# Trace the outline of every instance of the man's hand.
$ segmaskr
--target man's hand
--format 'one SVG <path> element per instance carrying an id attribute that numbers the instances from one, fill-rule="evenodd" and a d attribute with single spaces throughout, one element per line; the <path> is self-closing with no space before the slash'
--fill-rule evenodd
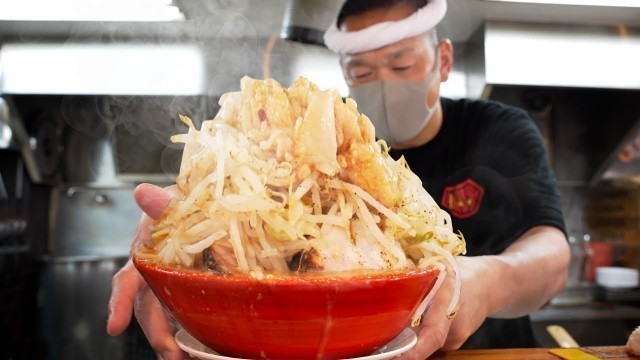
<path id="1" fill-rule="evenodd" d="M 158 300 L 134 266 L 130 259 L 125 266 L 112 278 L 112 292 L 109 304 L 109 317 L 107 325 L 107 332 L 113 336 L 121 334 L 128 326 L 133 312 L 152 347 L 163 360 L 173 360 L 184 359 L 184 355 L 175 342 L 173 336 L 175 330 L 171 324 L 170 318 Z M 135 237 L 132 244 L 132 253 L 144 240 L 149 238 L 149 227 L 155 219 L 159 218 L 171 199 L 171 194 L 167 190 L 148 184 L 142 184 L 136 188 L 134 195 L 137 203 L 144 212 L 139 222 Z"/>
<path id="2" fill-rule="evenodd" d="M 411 350 L 401 355 L 399 359 L 406 360 L 424 360 L 438 350 L 454 350 L 459 348 L 480 326 L 489 314 L 490 304 L 481 300 L 485 298 L 483 288 L 487 285 L 483 280 L 488 278 L 481 272 L 486 268 L 482 263 L 481 258 L 465 257 L 458 257 L 457 262 L 461 273 L 456 275 L 462 277 L 462 287 L 458 305 L 458 310 L 453 317 L 449 317 L 447 311 L 454 292 L 455 282 L 454 274 L 450 272 L 423 315 L 423 319 L 419 329 L 416 329 L 418 333 L 418 342 Z"/>
<path id="3" fill-rule="evenodd" d="M 403 360 L 423 360 L 438 350 L 453 350 L 458 348 L 477 330 L 487 317 L 496 318 L 513 318 L 523 316 L 540 308 L 564 287 L 567 277 L 569 258 L 569 250 L 565 235 L 555 227 L 545 226 L 537 226 L 530 229 L 522 235 L 502 253 L 497 255 L 469 257 L 463 256 L 456 257 L 462 281 L 458 314 L 451 319 L 447 318 L 447 308 L 451 300 L 455 284 L 453 276 L 448 276 L 424 314 L 422 323 L 418 331 L 418 342 L 414 348 L 401 356 Z"/>

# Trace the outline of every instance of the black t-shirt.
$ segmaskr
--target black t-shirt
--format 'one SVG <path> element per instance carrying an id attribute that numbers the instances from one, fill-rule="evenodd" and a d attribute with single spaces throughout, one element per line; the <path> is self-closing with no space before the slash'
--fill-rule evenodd
<path id="1" fill-rule="evenodd" d="M 454 100 L 442 98 L 443 124 L 436 137 L 429 142 L 417 148 L 390 152 L 394 158 L 405 157 L 410 167 L 421 179 L 425 188 L 439 205 L 451 214 L 453 228 L 462 232 L 467 243 L 467 256 L 499 254 L 530 228 L 539 225 L 552 225 L 564 231 L 560 197 L 541 136 L 536 126 L 525 111 L 496 102 L 477 100 Z M 471 348 L 536 347 L 529 316 L 515 319 L 488 319 L 463 347 Z"/>

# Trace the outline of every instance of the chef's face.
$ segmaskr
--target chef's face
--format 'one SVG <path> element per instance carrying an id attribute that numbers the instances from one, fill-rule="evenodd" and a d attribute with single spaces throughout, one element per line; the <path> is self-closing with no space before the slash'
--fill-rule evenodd
<path id="1" fill-rule="evenodd" d="M 345 78 L 349 86 L 354 87 L 376 80 L 404 80 L 415 81 L 426 78 L 433 69 L 435 61 L 437 41 L 432 33 L 414 36 L 380 48 L 352 55 L 345 55 L 340 58 Z M 388 9 L 374 9 L 362 14 L 346 17 L 341 24 L 341 31 L 357 31 L 381 22 L 402 20 L 412 14 L 414 9 L 407 5 L 401 3 Z"/>
<path id="2" fill-rule="evenodd" d="M 426 78 L 431 72 L 440 70 L 434 68 L 436 52 L 436 47 L 432 42 L 429 35 L 421 35 L 408 38 L 381 48 L 352 55 L 341 56 L 341 64 L 345 78 L 349 86 L 356 87 L 375 80 L 399 80 L 416 81 Z"/>

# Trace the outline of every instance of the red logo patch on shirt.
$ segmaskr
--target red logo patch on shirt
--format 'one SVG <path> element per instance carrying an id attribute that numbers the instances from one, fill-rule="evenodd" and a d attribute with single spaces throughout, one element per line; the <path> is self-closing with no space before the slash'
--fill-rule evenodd
<path id="1" fill-rule="evenodd" d="M 467 218 L 476 214 L 480 207 L 484 192 L 484 188 L 471 179 L 469 178 L 454 186 L 445 187 L 443 193 L 441 201 L 441 205 L 448 210 L 453 215 L 458 218 Z"/>

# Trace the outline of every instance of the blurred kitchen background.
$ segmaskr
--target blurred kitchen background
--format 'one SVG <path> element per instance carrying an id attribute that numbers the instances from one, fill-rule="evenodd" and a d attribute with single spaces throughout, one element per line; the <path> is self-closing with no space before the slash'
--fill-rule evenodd
<path id="1" fill-rule="evenodd" d="M 125 263 L 139 213 L 131 194 L 138 183 L 170 184 L 174 178 L 181 150 L 169 142 L 170 135 L 184 130 L 176 115 L 186 114 L 197 122 L 213 117 L 218 109 L 217 100 L 222 93 L 237 90 L 241 76 L 272 77 L 286 85 L 302 74 L 324 87 L 338 87 L 344 97 L 349 94 L 335 56 L 321 45 L 322 33 L 334 17 L 342 1 L 306 0 L 0 0 L 0 359 L 155 359 L 135 322 L 123 336 L 111 338 L 105 332 L 111 276 Z M 449 0 L 449 12 L 439 27 L 440 36 L 452 39 L 455 49 L 455 65 L 450 80 L 443 86 L 443 96 L 493 99 L 526 108 L 538 124 L 546 142 L 563 197 L 565 218 L 572 249 L 571 275 L 567 289 L 546 308 L 532 315 L 541 346 L 556 346 L 545 327 L 550 324 L 563 325 L 581 345 L 623 345 L 631 329 L 640 324 L 640 289 L 613 290 L 593 283 L 595 266 L 614 265 L 636 268 L 640 267 L 640 0 L 553 0 L 539 1 Z"/>

